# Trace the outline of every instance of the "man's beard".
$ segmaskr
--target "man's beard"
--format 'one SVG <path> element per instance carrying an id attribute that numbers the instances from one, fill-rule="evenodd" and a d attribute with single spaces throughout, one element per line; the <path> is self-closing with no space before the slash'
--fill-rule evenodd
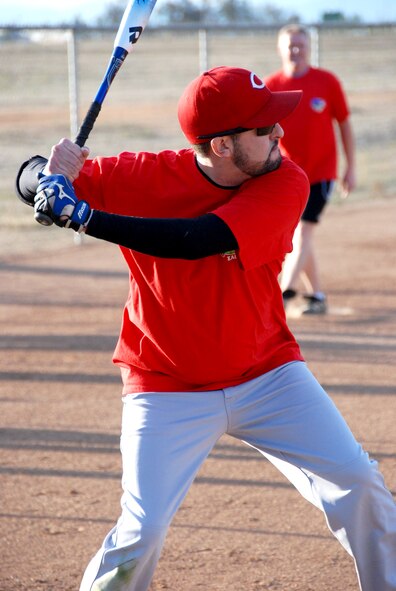
<path id="1" fill-rule="evenodd" d="M 237 136 L 233 136 L 234 151 L 233 162 L 238 169 L 251 177 L 260 176 L 278 169 L 281 164 L 282 160 L 280 153 L 279 153 L 277 158 L 271 159 L 272 150 L 277 149 L 278 141 L 275 140 L 267 159 L 262 163 L 253 164 L 249 162 L 242 150 Z"/>

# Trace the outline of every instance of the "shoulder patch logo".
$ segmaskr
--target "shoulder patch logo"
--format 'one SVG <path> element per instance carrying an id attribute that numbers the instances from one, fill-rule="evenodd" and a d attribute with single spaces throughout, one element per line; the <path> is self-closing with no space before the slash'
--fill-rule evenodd
<path id="1" fill-rule="evenodd" d="M 315 97 L 311 99 L 310 103 L 311 109 L 317 113 L 322 113 L 325 109 L 327 105 L 326 100 L 320 97 Z"/>

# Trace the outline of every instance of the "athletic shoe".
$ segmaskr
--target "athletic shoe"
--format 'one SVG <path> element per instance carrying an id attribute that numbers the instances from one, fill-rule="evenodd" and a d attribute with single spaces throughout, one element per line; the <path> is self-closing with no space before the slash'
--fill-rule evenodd
<path id="1" fill-rule="evenodd" d="M 287 289 L 282 293 L 284 306 L 285 310 L 288 304 L 288 303 L 296 297 L 297 293 L 295 290 L 291 289 Z"/>
<path id="2" fill-rule="evenodd" d="M 304 315 L 316 315 L 325 314 L 327 311 L 327 303 L 326 298 L 318 298 L 314 296 L 304 295 L 304 299 L 307 300 L 306 306 L 302 309 L 301 313 Z"/>

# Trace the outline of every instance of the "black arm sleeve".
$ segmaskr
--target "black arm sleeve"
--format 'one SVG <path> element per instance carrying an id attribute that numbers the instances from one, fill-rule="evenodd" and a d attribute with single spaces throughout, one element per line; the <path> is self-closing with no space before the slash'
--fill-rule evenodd
<path id="1" fill-rule="evenodd" d="M 166 218 L 162 219 L 121 216 L 100 211 L 94 209 L 86 231 L 87 234 L 145 254 L 163 258 L 173 258 L 193 260 L 238 249 L 237 241 L 227 224 L 214 214 L 207 214 L 194 218 Z"/>
<path id="2" fill-rule="evenodd" d="M 24 162 L 21 166 L 17 174 L 15 188 L 18 198 L 26 204 L 34 207 L 34 199 L 39 182 L 38 183 L 37 174 L 42 171 L 47 163 L 47 159 L 41 156 L 37 155 Z"/>

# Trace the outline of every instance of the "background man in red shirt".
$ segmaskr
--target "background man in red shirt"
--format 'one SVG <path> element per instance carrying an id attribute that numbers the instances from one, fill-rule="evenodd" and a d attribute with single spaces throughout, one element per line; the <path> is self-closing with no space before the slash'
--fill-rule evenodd
<path id="1" fill-rule="evenodd" d="M 272 91 L 303 89 L 303 97 L 297 109 L 281 123 L 285 133 L 280 142 L 282 152 L 302 167 L 308 176 L 311 187 L 308 203 L 294 237 L 294 251 L 286 257 L 281 278 L 281 285 L 285 304 L 296 297 L 300 278 L 306 290 L 306 303 L 302 309 L 302 313 L 325 313 L 327 308 L 326 298 L 321 285 L 317 259 L 314 246 L 314 231 L 320 219 L 321 214 L 330 197 L 334 181 L 337 177 L 337 150 L 334 123 L 338 124 L 345 160 L 345 170 L 340 181 L 344 197 L 355 188 L 355 149 L 349 110 L 345 94 L 337 77 L 329 71 L 310 66 L 310 38 L 308 30 L 299 24 L 289 24 L 280 30 L 278 36 L 278 46 L 283 69 L 267 77 L 266 82 Z"/>

